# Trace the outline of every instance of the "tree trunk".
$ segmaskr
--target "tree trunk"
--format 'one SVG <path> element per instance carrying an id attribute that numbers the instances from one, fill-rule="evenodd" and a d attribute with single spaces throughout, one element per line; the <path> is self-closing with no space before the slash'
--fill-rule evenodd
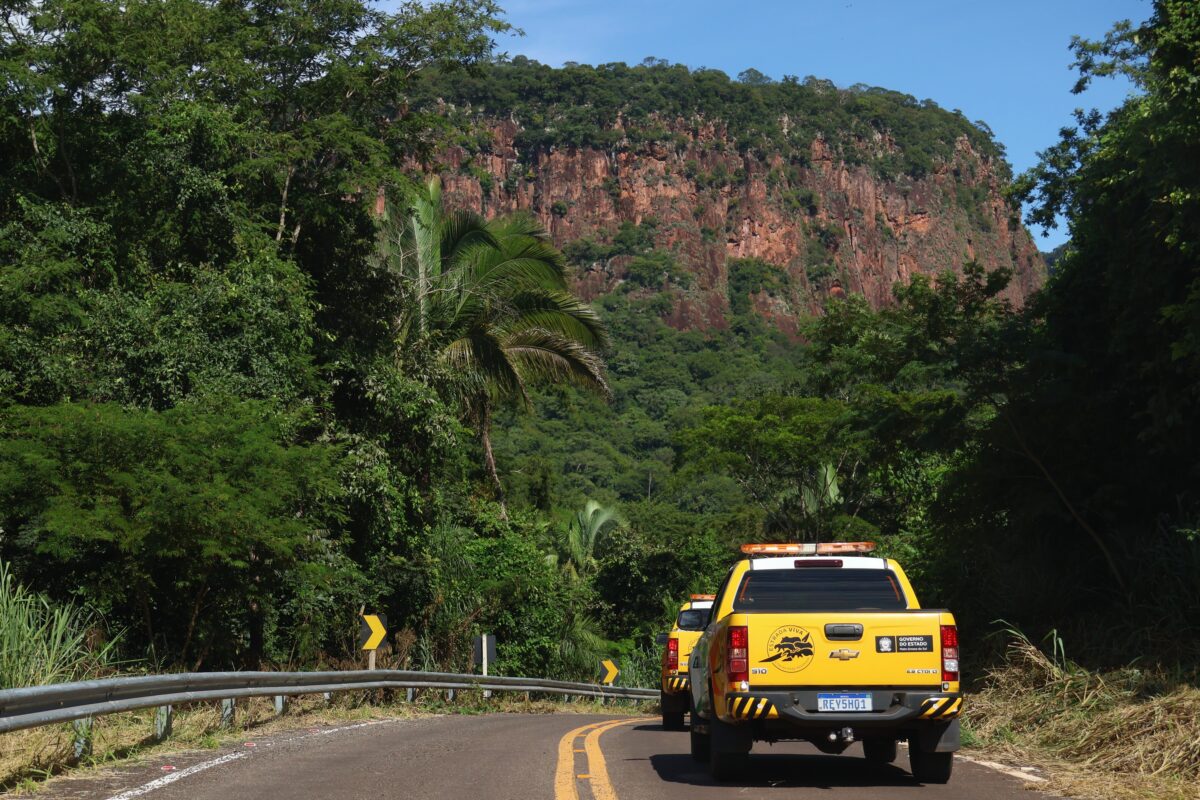
<path id="1" fill-rule="evenodd" d="M 248 623 L 249 645 L 244 664 L 245 669 L 255 671 L 260 669 L 264 654 L 264 616 L 262 607 L 258 600 L 251 600 L 249 604 L 249 618 Z"/>
<path id="2" fill-rule="evenodd" d="M 504 491 L 496 465 L 490 437 L 490 404 L 485 401 L 482 405 L 480 416 L 480 429 L 481 441 L 484 451 L 484 463 L 486 471 L 492 482 L 500 509 L 500 516 L 502 520 L 508 520 Z"/>
<path id="3" fill-rule="evenodd" d="M 1107 562 L 1110 572 L 1121 589 L 1125 590 L 1125 584 L 1113 553 L 1106 544 L 1103 538 L 1083 517 L 1039 457 L 1035 455 L 1009 415 L 1001 412 L 1021 450 L 1026 457 L 1040 472 L 1073 518 L 1092 539 Z"/>
<path id="4" fill-rule="evenodd" d="M 248 606 L 248 631 L 249 645 L 245 663 L 248 670 L 260 670 L 265 651 L 265 612 L 262 602 L 261 584 L 262 580 L 258 564 L 260 560 L 253 546 L 249 553 L 249 560 L 253 577 Z"/>

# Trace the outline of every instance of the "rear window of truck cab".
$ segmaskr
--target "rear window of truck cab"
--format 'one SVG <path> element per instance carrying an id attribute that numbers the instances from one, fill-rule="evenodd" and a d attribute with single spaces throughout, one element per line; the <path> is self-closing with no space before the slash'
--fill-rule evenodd
<path id="1" fill-rule="evenodd" d="M 899 582 L 891 570 L 879 569 L 808 568 L 804 569 L 776 569 L 747 571 L 734 597 L 733 610 L 745 612 L 790 612 L 870 610 L 891 611 L 907 609 L 907 602 Z"/>
<path id="2" fill-rule="evenodd" d="M 677 627 L 683 631 L 703 631 L 708 621 L 710 613 L 709 609 L 695 609 L 680 611 L 676 622 Z"/>

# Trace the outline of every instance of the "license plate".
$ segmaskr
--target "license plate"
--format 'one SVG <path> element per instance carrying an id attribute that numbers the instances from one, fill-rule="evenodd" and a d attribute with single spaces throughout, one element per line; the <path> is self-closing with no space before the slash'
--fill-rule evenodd
<path id="1" fill-rule="evenodd" d="M 872 698 L 870 693 L 844 693 L 832 694 L 820 693 L 818 697 L 818 712 L 867 712 L 872 711 Z"/>

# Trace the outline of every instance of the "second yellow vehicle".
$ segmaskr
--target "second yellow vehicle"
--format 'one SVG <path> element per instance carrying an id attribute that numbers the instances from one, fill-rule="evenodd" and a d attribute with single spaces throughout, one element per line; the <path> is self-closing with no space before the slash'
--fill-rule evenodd
<path id="1" fill-rule="evenodd" d="M 685 730 L 684 716 L 690 709 L 688 661 L 692 650 L 708 622 L 710 610 L 715 596 L 706 594 L 694 594 L 680 608 L 670 634 L 661 634 L 659 643 L 664 645 L 662 657 L 660 700 L 663 727 L 667 730 Z"/>

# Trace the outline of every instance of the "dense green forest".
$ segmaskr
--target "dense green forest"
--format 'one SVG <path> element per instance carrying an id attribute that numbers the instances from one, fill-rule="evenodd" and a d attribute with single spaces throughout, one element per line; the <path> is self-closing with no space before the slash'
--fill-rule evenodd
<path id="1" fill-rule="evenodd" d="M 678 119 L 697 127 L 718 121 L 741 152 L 779 153 L 792 163 L 807 163 L 814 138 L 821 137 L 847 164 L 870 163 L 884 176 L 923 177 L 938 162 L 949 161 L 958 138 L 966 136 L 980 153 L 990 158 L 1002 158 L 1004 151 L 984 122 L 970 122 L 959 112 L 944 111 L 934 101 L 864 84 L 841 90 L 828 80 L 787 76 L 777 82 L 750 68 L 735 80 L 716 69 L 693 69 L 652 57 L 635 66 L 617 63 L 594 66 L 569 63 L 559 70 L 519 56 L 492 68 L 467 75 L 430 71 L 413 96 L 423 106 L 444 101 L 460 112 L 519 118 L 523 127 L 515 144 L 523 154 L 555 146 L 589 147 L 609 151 L 653 141 L 671 144 L 675 135 L 668 129 Z M 479 134 L 461 139 L 468 150 L 488 147 L 487 137 Z M 879 146 L 880 134 L 886 134 L 894 147 Z"/>
<path id="2" fill-rule="evenodd" d="M 1081 84 L 1120 72 L 1140 91 L 1111 115 L 1083 114 L 1011 190 L 1038 222 L 1067 217 L 1072 239 L 1034 303 L 1017 310 L 998 298 L 1009 276 L 976 267 L 895 287 L 895 305 L 876 312 L 859 297 L 832 300 L 791 339 L 755 317 L 745 299 L 778 272 L 761 261 L 731 261 L 727 330 L 679 332 L 661 322 L 662 298 L 620 291 L 587 306 L 570 293 L 573 262 L 621 247 L 655 276 L 671 261 L 636 225 L 557 250 L 534 222 L 521 216 L 485 220 L 448 205 L 412 164 L 436 162 L 440 147 L 478 135 L 465 115 L 439 113 L 430 98 L 531 116 L 529 147 L 607 142 L 616 114 L 720 118 L 744 147 L 796 149 L 820 132 L 848 159 L 867 157 L 852 144 L 874 130 L 899 143 L 878 169 L 917 176 L 945 157 L 960 134 L 999 157 L 986 129 L 925 102 L 880 90 L 653 64 L 552 69 L 521 59 L 496 63 L 493 38 L 508 28 L 489 0 L 404 3 L 387 14 L 356 0 L 316 0 L 285 6 L 252 2 L 27 0 L 6 4 L 0 49 L 0 528 L 4 581 L 89 610 L 96 626 L 142 667 L 209 668 L 349 663 L 360 606 L 389 614 L 393 663 L 423 668 L 465 669 L 474 633 L 496 632 L 502 672 L 585 677 L 605 652 L 645 663 L 654 634 L 686 591 L 712 590 L 742 540 L 873 538 L 905 564 L 926 604 L 952 606 L 976 655 L 1000 619 L 1037 637 L 1055 628 L 1081 661 L 1195 663 L 1200 651 L 1200 262 L 1200 22 L 1185 1 L 1159 0 L 1146 27 L 1117 26 L 1105 41 L 1074 44 Z M 772 139 L 781 109 L 796 117 L 791 144 Z"/>

